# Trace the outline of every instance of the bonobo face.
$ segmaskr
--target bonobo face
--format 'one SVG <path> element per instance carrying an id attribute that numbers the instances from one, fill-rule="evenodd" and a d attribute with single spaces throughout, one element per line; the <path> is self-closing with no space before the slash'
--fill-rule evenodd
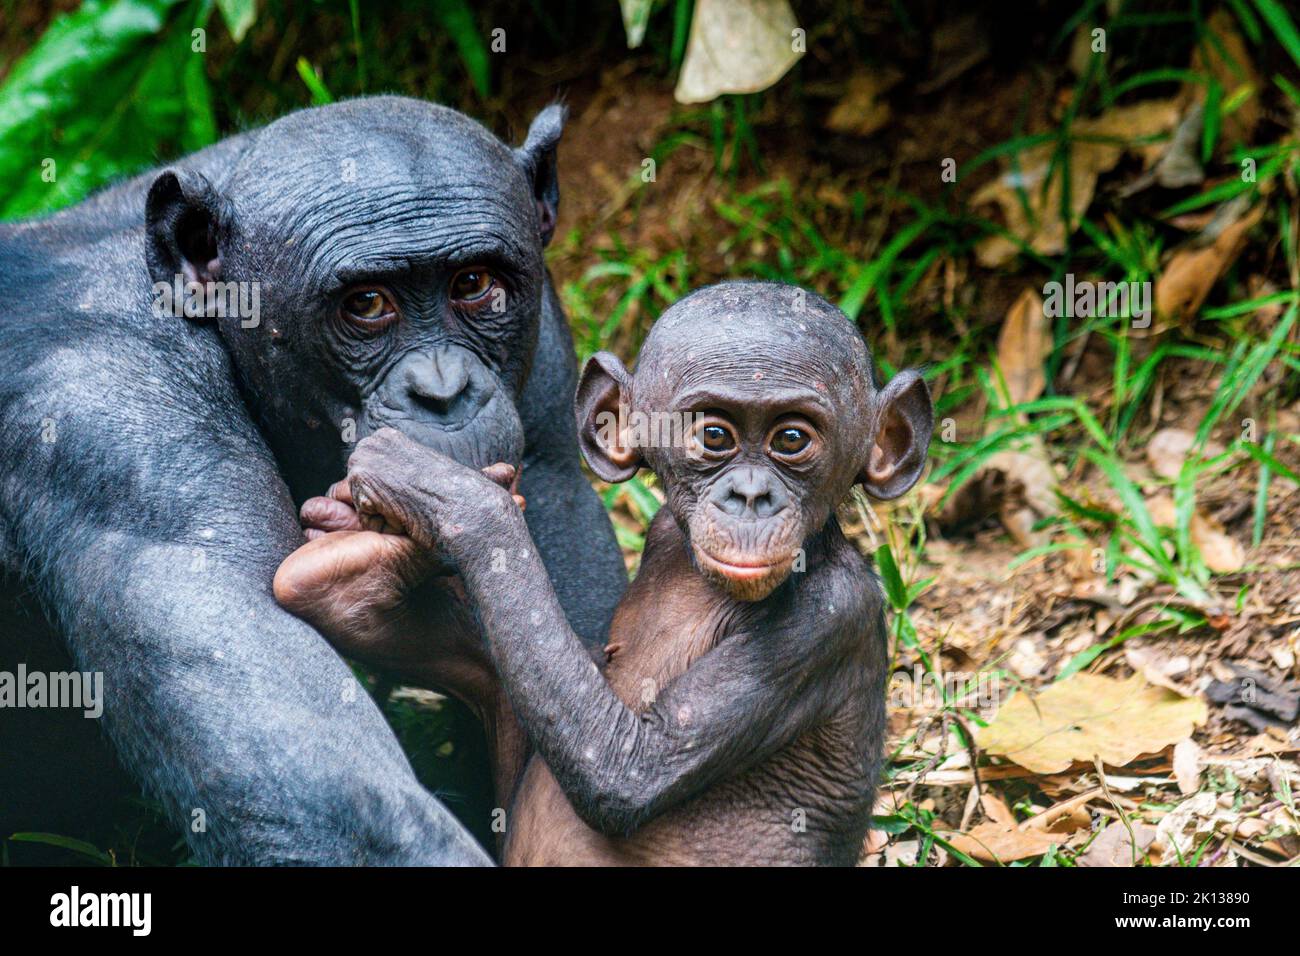
<path id="1" fill-rule="evenodd" d="M 759 600 L 784 582 L 807 538 L 824 527 L 834 508 L 856 481 L 881 499 L 901 495 L 920 476 L 932 424 L 928 390 L 916 372 L 901 373 L 884 391 L 875 389 L 871 360 L 861 336 L 843 314 L 813 294 L 791 287 L 768 283 L 729 283 L 698 291 L 675 305 L 658 320 L 641 351 L 635 376 L 630 376 L 612 355 L 597 355 L 584 371 L 578 394 L 580 441 L 593 470 L 608 480 L 624 480 L 644 461 L 661 477 L 670 511 L 687 535 L 699 571 L 738 600 Z"/>
<path id="2" fill-rule="evenodd" d="M 473 121 L 449 109 L 402 98 L 373 98 L 293 114 L 252 135 L 238 161 L 213 179 L 183 171 L 162 173 L 149 194 L 149 256 L 155 280 L 171 281 L 173 271 L 200 282 L 233 283 L 257 309 L 229 310 L 215 317 L 241 375 L 246 392 L 298 496 L 314 493 L 341 474 L 355 441 L 386 425 L 474 467 L 521 460 L 524 434 L 516 407 L 537 341 L 544 277 L 542 247 L 553 229 L 557 200 L 554 153 L 563 113 L 555 106 L 538 115 L 521 150 L 511 150 Z"/>

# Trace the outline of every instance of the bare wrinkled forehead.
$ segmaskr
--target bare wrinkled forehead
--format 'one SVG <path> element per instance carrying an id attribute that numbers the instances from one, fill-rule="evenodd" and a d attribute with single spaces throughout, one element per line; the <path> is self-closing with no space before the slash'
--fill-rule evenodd
<path id="1" fill-rule="evenodd" d="M 513 151 L 476 121 L 445 107 L 397 97 L 349 101 L 290 114 L 259 131 L 237 165 L 239 180 L 279 197 L 326 182 L 355 197 L 366 190 L 452 195 L 463 192 L 465 198 L 508 195 L 511 199 L 526 203 L 531 196 L 522 166 L 514 160 Z"/>
<path id="2" fill-rule="evenodd" d="M 761 282 L 729 282 L 698 290 L 670 307 L 654 325 L 643 346 L 637 364 L 637 387 L 654 385 L 654 390 L 717 386 L 723 383 L 733 388 L 758 391 L 811 386 L 828 395 L 858 401 L 871 393 L 873 383 L 870 355 L 858 330 L 842 312 L 815 294 L 793 286 Z"/>

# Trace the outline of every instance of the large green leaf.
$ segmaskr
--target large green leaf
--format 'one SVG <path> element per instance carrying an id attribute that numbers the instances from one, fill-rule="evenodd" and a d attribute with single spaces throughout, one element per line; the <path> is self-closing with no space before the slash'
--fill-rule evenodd
<path id="1" fill-rule="evenodd" d="M 0 90 L 0 217 L 9 218 L 52 210 L 75 201 L 100 185 L 155 164 L 160 158 L 197 149 L 215 140 L 216 127 L 202 53 L 190 31 L 203 26 L 212 5 L 201 0 L 88 0 L 77 12 L 57 18 L 34 47 L 18 62 Z"/>

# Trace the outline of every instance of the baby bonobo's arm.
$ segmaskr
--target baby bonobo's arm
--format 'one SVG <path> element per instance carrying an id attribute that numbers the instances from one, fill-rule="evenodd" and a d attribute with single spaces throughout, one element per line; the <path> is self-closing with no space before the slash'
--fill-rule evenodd
<path id="1" fill-rule="evenodd" d="M 459 570 L 518 718 L 580 816 L 592 827 L 606 833 L 628 833 L 656 815 L 713 784 L 764 760 L 830 714 L 856 686 L 852 658 L 873 612 L 858 581 L 832 562 L 801 579 L 792 606 L 759 628 L 727 638 L 662 691 L 654 705 L 641 714 L 629 709 L 610 687 L 568 625 L 520 514 L 508 494 L 474 471 L 418 445 L 393 430 L 384 430 L 359 445 L 349 471 L 356 506 L 404 529 L 418 544 L 444 554 Z"/>

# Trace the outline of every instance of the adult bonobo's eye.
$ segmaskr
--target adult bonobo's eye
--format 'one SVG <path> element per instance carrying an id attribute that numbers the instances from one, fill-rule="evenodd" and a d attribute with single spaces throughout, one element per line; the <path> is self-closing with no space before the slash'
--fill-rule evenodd
<path id="1" fill-rule="evenodd" d="M 495 277 L 487 269 L 480 267 L 470 267 L 460 271 L 452 278 L 450 288 L 450 296 L 453 301 L 464 303 L 480 301 L 489 294 L 496 285 Z"/>
<path id="2" fill-rule="evenodd" d="M 355 324 L 366 327 L 375 328 L 386 326 L 398 318 L 397 309 L 390 296 L 385 290 L 377 288 L 364 288 L 351 291 L 343 298 L 342 311 L 345 317 Z"/>
<path id="3" fill-rule="evenodd" d="M 776 428 L 769 438 L 769 448 L 772 453 L 782 459 L 796 463 L 805 461 L 814 454 L 816 442 L 815 434 L 811 429 L 804 426 L 787 423 Z"/>

